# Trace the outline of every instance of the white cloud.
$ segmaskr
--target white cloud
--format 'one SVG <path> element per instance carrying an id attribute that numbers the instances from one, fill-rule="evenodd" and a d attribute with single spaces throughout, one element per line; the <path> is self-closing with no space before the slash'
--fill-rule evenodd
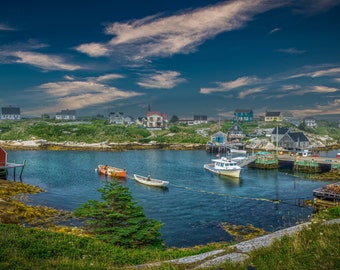
<path id="1" fill-rule="evenodd" d="M 181 79 L 181 75 L 179 72 L 173 71 L 160 71 L 150 76 L 144 78 L 139 82 L 137 84 L 142 87 L 147 88 L 169 89 L 173 88 L 180 83 L 184 82 L 186 80 L 182 78 Z"/>
<path id="2" fill-rule="evenodd" d="M 87 54 L 92 57 L 96 57 L 105 56 L 109 55 L 109 50 L 105 44 L 97 43 L 90 43 L 86 44 L 83 44 L 75 48 L 78 51 Z"/>
<path id="3" fill-rule="evenodd" d="M 247 89 L 249 90 L 241 91 L 239 94 L 239 98 L 242 99 L 250 95 L 263 92 L 266 89 L 262 87 L 256 87 L 258 88 Z"/>
<path id="4" fill-rule="evenodd" d="M 313 86 L 310 91 L 312 92 L 323 93 L 332 93 L 338 91 L 339 89 L 331 87 L 323 86 L 317 85 L 319 86 Z"/>
<path id="5" fill-rule="evenodd" d="M 226 82 L 218 82 L 216 88 L 201 88 L 200 91 L 201 94 L 209 94 L 215 92 L 227 92 L 234 89 L 241 87 L 257 84 L 263 81 L 261 80 L 255 76 L 244 76 L 246 77 L 242 77 L 235 79 L 237 80 Z"/>
<path id="6" fill-rule="evenodd" d="M 94 106 L 104 106 L 113 102 L 120 101 L 143 95 L 144 94 L 133 91 L 128 91 L 122 90 L 110 85 L 101 82 L 114 78 L 121 77 L 117 74 L 108 74 L 96 77 L 89 77 L 81 79 L 66 75 L 64 77 L 66 81 L 53 82 L 45 83 L 23 93 L 18 97 L 18 101 L 27 99 L 28 94 L 32 102 L 32 109 L 26 108 L 26 114 L 37 115 L 44 113 L 55 113 L 63 109 L 72 109 L 76 110 L 85 109 Z"/>
<path id="7" fill-rule="evenodd" d="M 272 29 L 269 33 L 270 35 L 275 33 L 276 32 L 280 31 L 282 29 L 280 28 L 276 28 Z"/>
<path id="8" fill-rule="evenodd" d="M 228 90 L 244 86 L 253 85 L 259 82 L 260 80 L 255 76 L 244 76 L 246 77 L 241 77 L 235 80 L 230 82 L 220 83 L 220 86 L 224 88 L 222 89 Z"/>
<path id="9" fill-rule="evenodd" d="M 39 114 L 49 112 L 56 112 L 66 108 L 71 108 L 76 110 L 86 108 L 91 106 L 98 105 L 142 95 L 143 94 L 132 91 L 123 91 L 111 86 L 91 81 L 81 81 L 66 81 L 45 83 L 38 87 L 42 91 L 31 93 L 31 95 L 37 95 L 37 100 L 43 100 L 43 102 L 34 109 L 26 111 L 29 114 Z"/>
<path id="10" fill-rule="evenodd" d="M 299 85 L 294 84 L 296 85 L 283 85 L 281 88 L 282 90 L 289 91 L 301 89 L 301 86 Z"/>
<path id="11" fill-rule="evenodd" d="M 16 61 L 18 63 L 28 64 L 42 69 L 45 70 L 68 70 L 72 71 L 74 70 L 81 69 L 81 67 L 77 65 L 74 65 L 65 63 L 64 59 L 58 56 L 45 55 L 45 54 L 29 52 L 27 51 L 17 51 L 12 53 L 12 55 L 18 58 Z"/>
<path id="12" fill-rule="evenodd" d="M 311 77 L 315 77 L 328 76 L 340 76 L 340 67 L 336 67 L 338 68 L 331 68 L 329 69 L 316 71 L 310 74 Z"/>
<path id="13" fill-rule="evenodd" d="M 205 41 L 223 32 L 230 31 L 244 27 L 246 23 L 253 19 L 255 15 L 259 14 L 283 5 L 288 2 L 277 1 L 257 0 L 250 1 L 248 0 L 240 0 L 238 1 L 226 1 L 218 4 L 181 13 L 171 16 L 162 18 L 156 15 L 137 20 L 130 21 L 123 23 L 118 22 L 108 25 L 105 30 L 106 34 L 115 36 L 106 45 L 95 43 L 84 44 L 77 47 L 77 50 L 86 53 L 91 56 L 96 56 L 107 55 L 109 49 L 118 53 L 122 50 L 128 50 L 133 60 L 140 60 L 152 56 L 169 56 L 178 53 L 188 53 L 196 50 L 197 46 L 201 44 Z"/>
<path id="14" fill-rule="evenodd" d="M 103 75 L 96 78 L 96 81 L 100 82 L 105 81 L 115 80 L 118 79 L 125 78 L 125 76 L 120 74 L 105 74 L 107 75 Z"/>

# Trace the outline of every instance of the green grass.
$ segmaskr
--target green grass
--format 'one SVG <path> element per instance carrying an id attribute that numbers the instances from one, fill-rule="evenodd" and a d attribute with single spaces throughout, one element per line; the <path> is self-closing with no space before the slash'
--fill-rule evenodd
<path id="1" fill-rule="evenodd" d="M 25 228 L 21 226 L 0 224 L 0 241 L 1 245 L 0 254 L 0 269 L 121 269 L 128 266 L 142 264 L 148 262 L 154 262 L 167 260 L 171 258 L 177 258 L 197 254 L 211 250 L 218 246 L 209 245 L 190 249 L 168 249 L 164 248 L 158 249 L 154 248 L 136 249 L 126 249 L 113 246 L 91 238 L 75 236 L 67 234 L 49 232 L 31 228 Z"/>
<path id="2" fill-rule="evenodd" d="M 218 243 L 189 248 L 150 248 L 128 249 L 117 247 L 91 238 L 51 232 L 14 225 L 0 224 L 0 269 L 127 269 L 132 266 L 155 262 L 160 262 L 168 260 L 202 253 L 216 249 L 228 249 L 228 243 Z M 250 266 L 263 270 L 282 269 L 316 270 L 321 269 L 339 269 L 340 261 L 340 224 L 324 225 L 322 221 L 332 218 L 340 218 L 340 206 L 318 213 L 314 218 L 311 226 L 293 236 L 284 236 L 280 241 L 276 241 L 269 247 L 259 249 L 249 253 L 249 258 L 243 264 L 235 264 L 228 262 L 208 269 L 220 269 L 243 270 Z M 171 269 L 175 270 L 192 269 L 198 264 L 185 265 L 165 264 L 150 267 L 146 269 Z"/>

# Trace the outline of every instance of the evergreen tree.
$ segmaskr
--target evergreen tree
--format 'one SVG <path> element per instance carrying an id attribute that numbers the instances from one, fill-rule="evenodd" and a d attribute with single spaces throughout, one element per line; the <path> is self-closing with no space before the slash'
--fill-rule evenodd
<path id="1" fill-rule="evenodd" d="M 116 180 L 111 181 L 106 181 L 103 188 L 98 189 L 101 194 L 102 201 L 90 200 L 74 211 L 74 216 L 84 218 L 84 229 L 91 233 L 95 234 L 97 238 L 106 242 L 119 246 L 130 247 L 134 248 L 142 246 L 158 246 L 164 242 L 160 239 L 160 229 L 163 224 L 161 222 L 148 219 L 145 215 L 142 207 L 137 205 L 133 199 L 127 187 L 123 187 L 121 183 Z"/>
<path id="2" fill-rule="evenodd" d="M 178 116 L 174 115 L 173 115 L 170 120 L 170 123 L 177 123 L 179 120 Z"/>

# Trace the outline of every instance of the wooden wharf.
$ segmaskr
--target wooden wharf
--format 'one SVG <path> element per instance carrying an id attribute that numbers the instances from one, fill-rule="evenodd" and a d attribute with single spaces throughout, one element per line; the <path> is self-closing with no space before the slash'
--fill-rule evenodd
<path id="1" fill-rule="evenodd" d="M 313 190 L 314 202 L 314 206 L 317 210 L 322 208 L 339 206 L 340 204 L 340 182 L 330 184 L 320 188 Z"/>
<path id="2" fill-rule="evenodd" d="M 13 180 L 16 180 L 16 168 L 21 168 L 19 176 L 21 182 L 22 180 L 22 176 L 25 165 L 25 160 L 24 163 L 20 164 L 14 163 L 8 163 L 0 165 L 0 178 L 5 179 L 7 179 L 8 171 L 8 169 L 13 169 Z"/>
<path id="3" fill-rule="evenodd" d="M 293 165 L 295 170 L 301 171 L 316 172 L 314 173 L 320 172 L 324 172 L 332 170 L 339 170 L 340 172 L 340 159 L 336 158 L 322 157 L 318 157 L 310 156 L 306 157 L 284 154 L 282 155 L 278 155 L 278 158 L 279 162 L 283 162 L 290 163 Z"/>

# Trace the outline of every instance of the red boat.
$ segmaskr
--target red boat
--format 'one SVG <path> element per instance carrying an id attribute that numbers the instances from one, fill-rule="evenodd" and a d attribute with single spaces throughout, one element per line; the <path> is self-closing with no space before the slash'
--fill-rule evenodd
<path id="1" fill-rule="evenodd" d="M 109 176 L 115 178 L 126 178 L 127 173 L 125 169 L 123 169 L 106 165 L 98 165 L 97 170 L 98 173 L 102 175 Z"/>
<path id="2" fill-rule="evenodd" d="M 336 158 L 340 159 L 340 152 L 336 154 Z"/>

